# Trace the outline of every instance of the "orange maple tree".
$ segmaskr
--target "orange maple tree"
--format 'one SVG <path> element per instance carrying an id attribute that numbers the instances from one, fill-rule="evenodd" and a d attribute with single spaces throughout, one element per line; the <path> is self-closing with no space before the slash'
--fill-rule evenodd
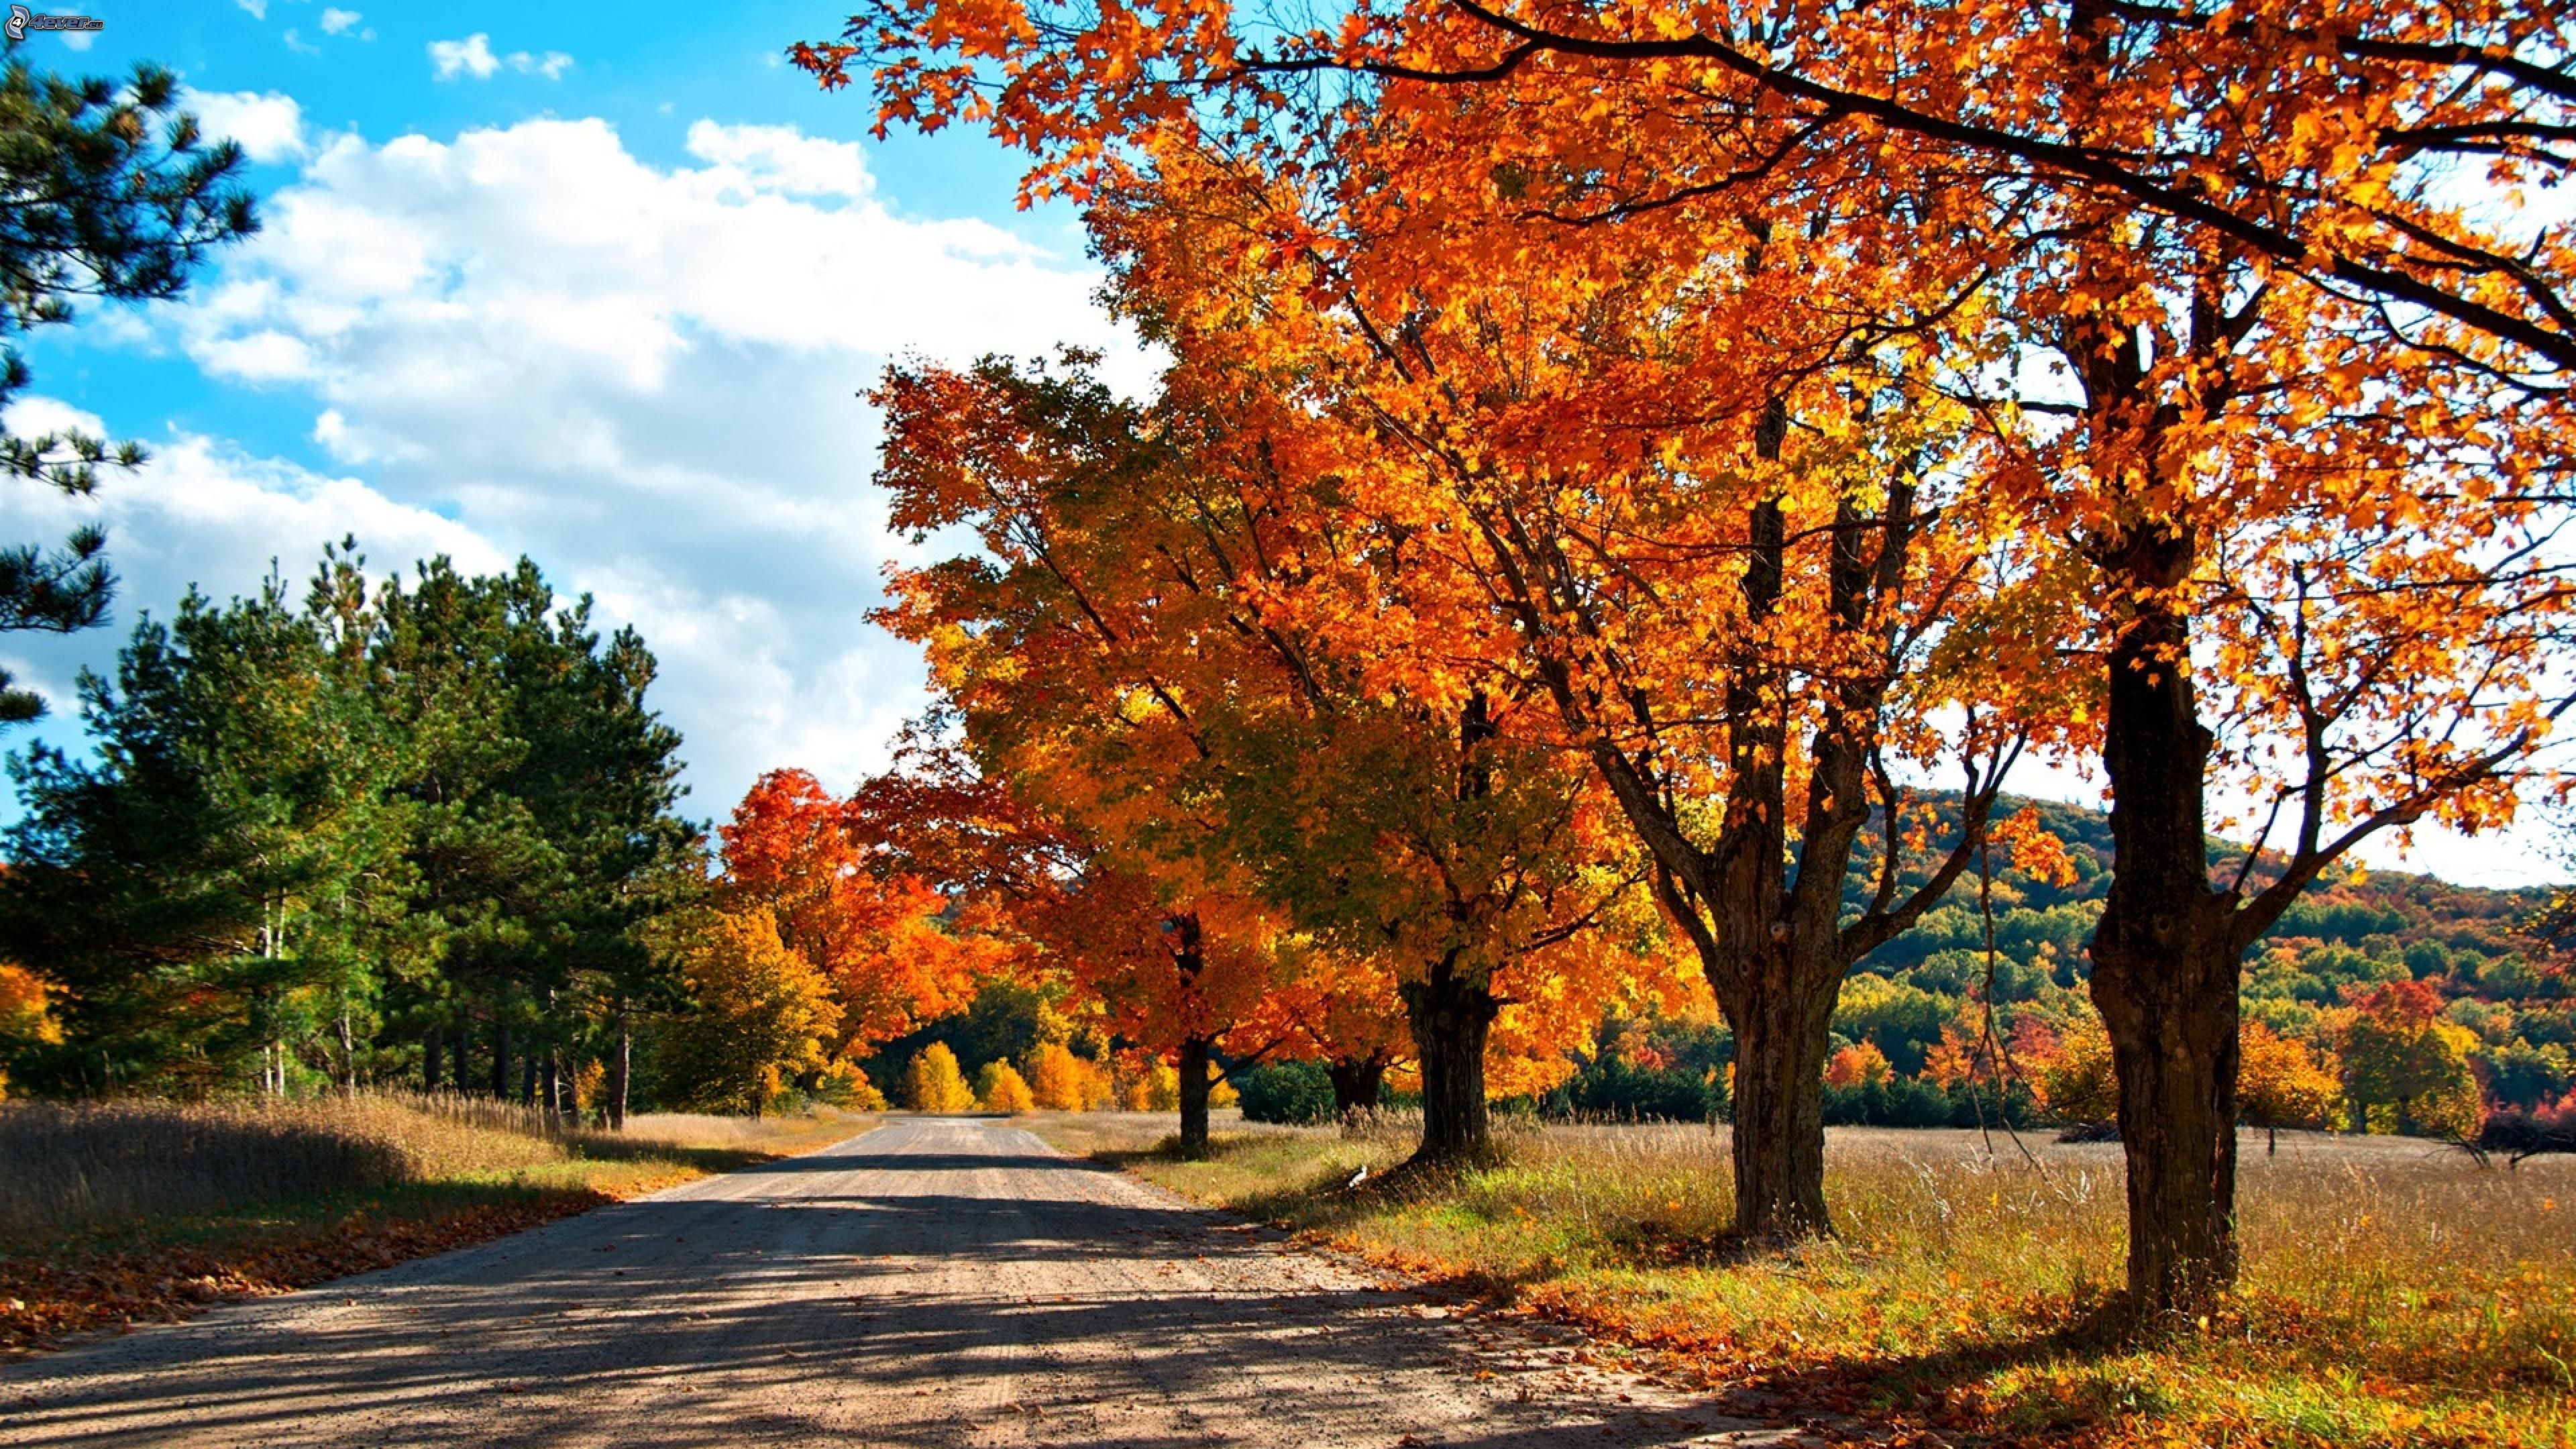
<path id="1" fill-rule="evenodd" d="M 1338 546 L 1291 511 L 1280 450 L 1304 440 L 1261 395 L 1241 389 L 1126 405 L 1079 368 L 1058 373 L 989 363 L 970 372 L 898 371 L 881 392 L 893 420 L 884 479 L 897 492 L 897 520 L 920 528 L 970 523 L 1002 570 L 974 558 L 898 576 L 895 628 L 928 644 L 940 684 L 962 707 L 969 737 L 1016 789 L 1078 815 L 1135 877 L 1161 875 L 1168 897 L 1209 902 L 1171 913 L 1170 940 L 1207 946 L 1212 907 L 1273 963 L 1259 991 L 1240 991 L 1234 1036 L 1261 1022 L 1383 1022 L 1380 1012 L 1298 1008 L 1391 981 L 1404 1009 L 1425 1090 L 1425 1156 L 1485 1152 L 1486 1049 L 1497 1024 L 1530 1052 L 1553 1057 L 1610 994 L 1629 989 L 1640 957 L 1603 946 L 1623 902 L 1642 908 L 1637 871 L 1614 863 L 1597 798 L 1555 757 L 1510 729 L 1523 710 L 1464 675 L 1391 692 L 1369 678 L 1355 641 L 1316 627 L 1289 598 Z M 1324 1046 L 1357 1080 L 1393 1058 L 1382 1031 Z M 1288 957 L 1312 964 L 1374 963 L 1341 987 L 1276 969 Z M 1333 949 L 1289 951 L 1307 933 Z"/>
<path id="2" fill-rule="evenodd" d="M 757 780 L 721 830 L 726 904 L 731 912 L 763 911 L 773 920 L 778 940 L 826 981 L 839 1014 L 827 1043 L 832 1057 L 845 1061 L 969 1005 L 982 979 L 1001 968 L 1007 948 L 971 918 L 959 919 L 948 898 L 918 875 L 890 867 L 851 826 L 849 807 L 803 770 L 775 770 Z"/>

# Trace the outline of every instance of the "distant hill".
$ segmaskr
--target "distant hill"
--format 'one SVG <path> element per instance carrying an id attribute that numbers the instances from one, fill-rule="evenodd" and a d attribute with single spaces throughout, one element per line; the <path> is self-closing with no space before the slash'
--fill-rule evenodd
<path id="1" fill-rule="evenodd" d="M 2417 873 L 2372 870 L 2322 881 L 2305 892 L 2249 955 L 2244 992 L 2247 1014 L 2290 1036 L 2318 1035 L 2331 1009 L 2384 981 L 2432 982 L 2444 1000 L 2444 1016 L 2478 1035 L 2480 1076 L 2494 1100 L 2519 1106 L 2558 1097 L 2576 1085 L 2576 990 L 2566 954 L 2531 928 L 2552 894 L 2545 889 L 2499 890 L 2460 886 Z M 1992 886 L 1995 998 L 1999 1003 L 2061 1001 L 2080 986 L 2088 970 L 2083 948 L 2098 917 L 2113 857 L 2106 812 L 2064 803 L 2014 799 L 2002 813 L 2030 809 L 2064 846 L 2077 878 L 2065 886 L 2015 869 L 1998 850 Z M 1876 1005 L 1871 1016 L 1904 1019 L 1906 1028 L 1886 1033 L 1877 1021 L 1843 1023 L 1876 1041 L 1903 1072 L 1939 1037 L 1917 992 L 1955 1001 L 1982 987 L 1987 978 L 1986 923 L 1974 871 L 1913 931 L 1872 953 L 1859 970 L 1910 990 L 1889 994 L 1864 987 L 1857 996 Z M 1847 896 L 1855 910 L 1876 868 L 1874 853 L 1856 869 Z M 2234 870 L 2243 847 L 2212 841 L 2212 870 Z"/>

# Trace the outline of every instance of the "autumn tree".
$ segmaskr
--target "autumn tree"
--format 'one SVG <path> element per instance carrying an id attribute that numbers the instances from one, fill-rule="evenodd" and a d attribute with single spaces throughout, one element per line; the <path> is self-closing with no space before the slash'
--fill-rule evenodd
<path id="1" fill-rule="evenodd" d="M 831 1054 L 845 1060 L 964 1008 L 999 959 L 998 948 L 967 921 L 953 920 L 952 902 L 938 889 L 875 850 L 850 820 L 850 807 L 802 770 L 774 770 L 757 779 L 720 831 L 726 895 L 742 909 L 766 909 L 777 923 L 781 940 L 827 980 L 842 1011 Z"/>
<path id="2" fill-rule="evenodd" d="M 1110 733 L 1066 724 L 1050 752 L 1077 738 L 1093 778 L 1195 807 L 1171 820 L 1129 814 L 1121 825 L 1212 879 L 1240 871 L 1243 891 L 1284 909 L 1298 927 L 1330 937 L 1341 958 L 1377 958 L 1393 973 L 1424 1079 L 1426 1158 L 1484 1153 L 1487 1038 L 1503 1011 L 1549 997 L 1542 1020 L 1561 1035 L 1625 983 L 1627 956 L 1590 941 L 1625 900 L 1641 905 L 1640 872 L 1601 831 L 1602 803 L 1556 755 L 1511 727 L 1534 712 L 1468 678 L 1391 693 L 1369 674 L 1361 643 L 1314 628 L 1286 599 L 1341 543 L 1294 509 L 1307 477 L 1284 472 L 1280 450 L 1296 439 L 1258 390 L 1235 385 L 1141 408 L 1119 402 L 1077 363 L 1068 376 L 987 363 L 970 374 L 897 373 L 882 392 L 894 420 L 885 476 L 915 526 L 971 520 L 1012 572 L 978 579 L 980 619 L 1015 617 L 1051 595 L 1058 627 L 1114 672 L 1089 683 L 1098 698 L 1127 700 Z M 907 585 L 945 609 L 928 617 L 897 610 L 897 626 L 931 643 L 935 661 L 988 655 L 998 631 L 952 634 L 970 590 L 954 574 Z M 1047 679 L 1049 711 L 1071 701 L 1062 648 L 1037 673 L 1022 659 L 1012 680 Z M 1027 732 L 1039 714 L 1027 699 L 983 717 L 989 733 Z M 1205 920 L 1171 927 L 1174 942 L 1205 941 Z M 1250 1008 L 1288 985 L 1277 970 Z"/>
<path id="3" fill-rule="evenodd" d="M 51 989 L 45 979 L 25 968 L 0 961 L 0 1053 L 31 1045 L 50 1045 L 60 1042 L 60 1029 L 51 1012 Z M 0 1067 L 0 1097 L 5 1097 L 9 1085 L 5 1067 Z"/>
<path id="4" fill-rule="evenodd" d="M 781 941 L 774 919 L 757 910 L 717 912 L 688 933 L 680 966 L 694 1009 L 667 1024 L 660 1045 L 662 1068 L 676 1098 L 702 1109 L 759 1112 L 797 1075 L 820 1069 L 826 1062 L 826 1043 L 838 1025 L 840 1010 L 823 975 Z"/>
<path id="5" fill-rule="evenodd" d="M 2267 1131 L 2267 1153 L 2277 1152 L 2277 1133 L 2282 1127 L 2313 1128 L 2329 1124 L 2343 1093 L 2332 1056 L 2321 1057 L 2304 1041 L 2276 1033 L 2262 1022 L 2249 1020 L 2242 1025 L 2238 1098 L 2244 1120 Z"/>
<path id="6" fill-rule="evenodd" d="M 2032 536 L 2068 541 L 2060 561 L 2035 568 L 2024 641 L 2063 643 L 2101 661 L 2098 747 L 2111 785 L 2120 863 L 2094 947 L 2093 991 L 2114 1043 L 2130 1194 L 2131 1296 L 2142 1315 L 2187 1308 L 2232 1277 L 2237 975 L 2243 951 L 2319 873 L 2369 835 L 2432 818 L 2475 828 L 2511 810 L 2513 781 L 2561 706 L 2538 664 L 2561 608 L 2546 512 L 2562 492 L 2576 250 L 2467 195 L 2559 180 L 2568 168 L 2566 35 L 2539 11 L 2300 4 L 2254 16 L 2137 5 L 1577 9 L 1398 0 L 1313 25 L 1247 25 L 1227 6 L 1124 13 L 889 5 L 854 19 L 846 41 L 798 51 L 828 85 L 870 66 L 885 121 L 977 119 L 1038 154 L 1028 189 L 1086 194 L 1135 165 L 1222 140 L 1234 166 L 1370 212 L 1369 225 L 1270 227 L 1270 244 L 1327 250 L 1332 268 L 1390 267 L 1401 289 L 1529 253 L 1567 277 L 1813 235 L 1791 274 L 1815 297 L 1863 298 L 1854 326 L 1799 332 L 1697 307 L 1689 325 L 1733 344 L 1740 377 L 1810 378 L 1859 335 L 1930 340 L 1942 389 L 1977 410 L 1986 501 L 2027 512 Z M 2212 882 L 2203 853 L 2211 773 L 2241 772 L 2292 844 L 2284 868 Z M 2064 658 L 1997 635 L 1999 676 L 2044 672 Z M 2007 359 L 2055 356 L 2063 382 Z"/>
<path id="7" fill-rule="evenodd" d="M 974 1093 L 984 1111 L 1015 1114 L 1035 1109 L 1036 1103 L 1028 1083 L 1012 1065 L 1003 1061 L 986 1062 L 978 1071 Z"/>
<path id="8" fill-rule="evenodd" d="M 964 1079 L 953 1051 L 944 1042 L 934 1042 L 915 1055 L 905 1069 L 903 1103 L 913 1111 L 928 1114 L 953 1114 L 975 1110 L 976 1097 Z"/>
<path id="9" fill-rule="evenodd" d="M 2468 1140 L 2475 1138 L 2483 1111 L 2482 1094 L 2468 1059 L 2475 1037 L 2440 1016 L 2440 995 L 2426 981 L 2389 982 L 2357 997 L 2343 1015 L 2339 1031 L 2345 1090 L 2358 1128 Z"/>

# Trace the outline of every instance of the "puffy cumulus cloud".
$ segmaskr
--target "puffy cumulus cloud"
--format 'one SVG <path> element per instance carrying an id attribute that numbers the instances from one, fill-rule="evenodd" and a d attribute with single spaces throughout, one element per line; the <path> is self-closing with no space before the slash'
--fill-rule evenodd
<path id="1" fill-rule="evenodd" d="M 488 33 L 475 33 L 463 41 L 443 40 L 430 42 L 427 51 L 433 65 L 435 77 L 442 80 L 454 79 L 460 74 L 469 74 L 478 79 L 490 78 L 498 70 L 500 62 L 490 47 Z"/>
<path id="2" fill-rule="evenodd" d="M 664 664 L 654 702 L 687 736 L 696 811 L 720 813 L 761 769 L 796 763 L 845 784 L 882 764 L 894 725 L 922 706 L 918 657 L 865 623 L 887 559 L 900 551 L 871 486 L 878 424 L 859 394 L 899 355 L 962 361 L 993 351 L 1037 356 L 1067 342 L 1107 351 L 1122 382 L 1141 382 L 1150 364 L 1092 301 L 1098 275 L 983 223 L 899 218 L 876 197 L 862 148 L 777 127 L 692 126 L 684 164 L 646 165 L 598 120 L 536 120 L 452 137 L 330 138 L 294 182 L 264 199 L 265 228 L 184 311 L 157 315 L 209 375 L 313 398 L 312 443 L 379 502 L 481 539 L 496 557 L 529 553 L 565 591 L 595 593 L 604 619 L 638 625 Z M 167 571 L 135 576 L 131 599 L 169 598 L 184 577 L 211 577 L 242 546 L 303 566 L 320 540 L 352 527 L 376 563 L 409 562 L 423 537 L 352 515 L 292 550 L 253 545 L 214 529 Z M 320 488 L 287 470 L 272 491 L 303 498 Z M 120 567 L 133 530 L 115 521 Z"/>
<path id="3" fill-rule="evenodd" d="M 266 163 L 301 157 L 308 152 L 300 104 L 291 97 L 276 92 L 203 92 L 188 90 L 180 97 L 181 108 L 196 115 L 205 135 L 237 141 L 252 161 Z"/>
<path id="4" fill-rule="evenodd" d="M 339 35 L 350 31 L 364 19 L 360 12 L 327 6 L 321 12 L 319 18 L 320 29 L 327 35 Z M 372 39 L 373 33 L 371 29 L 361 33 L 361 39 Z"/>

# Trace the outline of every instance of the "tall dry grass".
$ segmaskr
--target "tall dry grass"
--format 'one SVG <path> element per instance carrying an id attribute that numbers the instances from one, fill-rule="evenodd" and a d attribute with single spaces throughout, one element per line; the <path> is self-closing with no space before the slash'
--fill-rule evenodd
<path id="1" fill-rule="evenodd" d="M 1680 1347 L 1723 1371 L 1850 1387 L 1864 1399 L 1980 1404 L 1988 1432 L 2044 1434 L 2110 1423 L 2181 1442 L 2554 1444 L 2576 1415 L 2576 1159 L 2538 1159 L 2509 1170 L 2421 1140 L 2284 1134 L 2277 1156 L 2249 1133 L 2240 1166 L 2241 1291 L 2222 1312 L 2168 1340 L 2144 1344 L 2110 1331 L 2126 1246 L 2120 1148 L 1945 1131 L 1840 1128 L 1828 1134 L 1828 1192 L 1838 1236 L 1790 1251 L 1730 1251 L 1729 1136 L 1705 1126 L 1504 1126 L 1500 1163 L 1450 1174 L 1391 1174 L 1413 1146 L 1413 1123 L 1392 1117 L 1358 1131 L 1249 1127 L 1223 1136 L 1216 1161 L 1183 1164 L 1147 1150 L 1169 1120 L 1078 1119 L 1032 1124 L 1068 1146 L 1117 1159 L 1170 1186 L 1426 1272 L 1469 1274 L 1532 1304 L 1578 1317 L 1635 1342 Z M 1363 1166 L 1383 1185 L 1346 1186 Z"/>
<path id="2" fill-rule="evenodd" d="M 152 1100 L 0 1104 L 0 1239 L 40 1237 L 103 1224 L 179 1218 L 323 1198 L 403 1184 L 505 1178 L 587 1159 L 632 1160 L 657 1156 L 791 1149 L 851 1130 L 845 1119 L 741 1119 L 683 1114 L 647 1114 L 631 1119 L 626 1133 L 611 1133 L 548 1118 L 534 1107 L 482 1098 L 440 1094 L 372 1093 L 301 1101 L 254 1099 L 191 1103 Z"/>

